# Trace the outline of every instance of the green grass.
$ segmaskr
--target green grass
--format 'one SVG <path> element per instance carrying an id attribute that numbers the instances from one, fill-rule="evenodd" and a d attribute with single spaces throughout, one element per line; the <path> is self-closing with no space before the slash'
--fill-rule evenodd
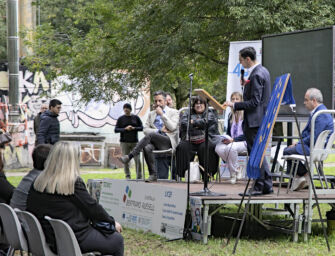
<path id="1" fill-rule="evenodd" d="M 129 228 L 124 228 L 123 234 L 125 245 L 125 255 L 135 256 L 189 256 L 198 255 L 211 256 L 232 255 L 233 248 L 235 240 L 233 238 L 229 245 L 225 246 L 226 239 L 222 238 L 218 238 L 210 237 L 207 246 L 197 241 L 187 241 L 181 240 L 168 242 L 165 238 L 158 236 L 148 232 L 137 231 Z M 332 251 L 328 253 L 324 238 L 319 224 L 313 224 L 313 231 L 307 243 L 301 241 L 301 236 L 298 243 L 293 243 L 290 235 L 281 234 L 273 237 L 269 237 L 265 239 L 253 239 L 243 236 L 240 241 L 235 255 L 247 256 L 278 255 L 335 255 L 335 234 L 332 234 L 329 239 Z M 123 169 L 92 169 L 82 168 L 81 171 L 83 180 L 84 179 L 86 183 L 88 179 L 100 179 L 104 178 L 119 179 L 124 179 Z M 16 187 L 22 178 L 21 176 L 9 176 L 8 179 Z M 323 217 L 330 208 L 329 204 L 321 206 Z M 335 174 L 335 167 L 330 167 L 325 169 L 328 174 Z M 90 170 L 93 171 L 112 171 L 112 173 L 83 173 Z M 314 219 L 318 218 L 317 208 L 314 208 Z M 135 177 L 135 173 L 132 169 L 132 177 Z M 233 208 L 228 210 L 234 211 Z"/>

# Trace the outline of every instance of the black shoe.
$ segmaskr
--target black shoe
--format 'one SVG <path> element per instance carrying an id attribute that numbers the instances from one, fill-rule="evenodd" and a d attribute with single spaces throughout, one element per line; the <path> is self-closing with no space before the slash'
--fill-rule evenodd
<path id="1" fill-rule="evenodd" d="M 272 189 L 264 190 L 263 189 L 263 194 L 266 195 L 266 194 L 270 194 L 274 193 L 273 189 L 271 188 Z"/>
<path id="2" fill-rule="evenodd" d="M 157 176 L 155 175 L 150 175 L 148 179 L 147 179 L 144 181 L 149 183 L 152 182 L 156 182 L 157 180 Z"/>
<path id="3" fill-rule="evenodd" d="M 254 190 L 249 189 L 246 193 L 245 196 L 251 196 L 249 195 L 254 196 L 259 196 L 263 195 L 263 192 L 262 191 Z M 239 193 L 240 196 L 242 196 L 245 194 L 243 193 Z"/>

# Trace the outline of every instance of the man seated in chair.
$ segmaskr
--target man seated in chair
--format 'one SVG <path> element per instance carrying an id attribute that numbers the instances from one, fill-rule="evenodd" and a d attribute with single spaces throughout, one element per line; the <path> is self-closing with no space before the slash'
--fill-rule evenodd
<path id="1" fill-rule="evenodd" d="M 171 148 L 175 149 L 177 144 L 178 136 L 178 132 L 179 114 L 177 110 L 168 107 L 166 101 L 166 94 L 162 91 L 158 91 L 154 93 L 154 110 L 150 112 L 147 120 L 144 127 L 144 131 L 145 137 L 137 143 L 137 144 L 130 154 L 122 156 L 123 157 L 119 158 L 121 162 L 125 163 L 129 162 L 132 158 L 140 153 L 143 148 L 145 158 L 148 166 L 150 177 L 149 175 L 148 181 L 157 181 L 157 172 L 153 150 L 163 150 Z"/>
<path id="2" fill-rule="evenodd" d="M 323 97 L 321 91 L 315 88 L 309 88 L 306 92 L 304 99 L 304 104 L 307 110 L 311 112 L 307 124 L 302 133 L 302 139 L 307 156 L 310 155 L 310 147 L 311 125 L 311 121 L 314 114 L 318 111 L 327 109 L 323 102 Z M 318 116 L 315 121 L 314 140 L 314 144 L 320 133 L 326 130 L 330 130 L 333 132 L 334 128 L 332 115 L 324 113 Z M 308 186 L 309 182 L 309 175 L 305 165 L 299 162 L 296 178 L 292 181 L 292 190 L 299 190 L 304 188 Z M 305 155 L 302 147 L 301 140 L 289 146 L 284 149 L 283 155 L 290 155 L 294 154 Z M 288 161 L 287 166 L 287 170 L 289 171 L 292 165 L 291 161 Z"/>

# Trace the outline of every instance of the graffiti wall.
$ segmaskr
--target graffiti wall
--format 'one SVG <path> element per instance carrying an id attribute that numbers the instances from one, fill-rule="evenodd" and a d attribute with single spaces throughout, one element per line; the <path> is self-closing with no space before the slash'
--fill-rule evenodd
<path id="1" fill-rule="evenodd" d="M 51 82 L 47 81 L 43 72 L 39 72 L 33 73 L 26 69 L 20 70 L 20 80 L 19 84 L 20 88 L 21 118 L 21 125 L 15 124 L 17 127 L 16 131 L 13 135 L 13 141 L 4 149 L 4 157 L 7 168 L 16 168 L 30 166 L 32 165 L 31 154 L 34 147 L 35 139 L 35 135 L 33 129 L 33 120 L 40 110 L 41 104 L 47 102 L 52 98 L 57 98 L 63 103 L 61 112 L 59 116 L 61 127 L 61 135 L 66 138 L 65 134 L 81 137 L 80 142 L 82 150 L 81 163 L 88 165 L 104 165 L 104 155 L 111 155 L 105 147 L 105 143 L 118 143 L 119 139 L 119 134 L 114 134 L 114 127 L 119 116 L 123 114 L 123 104 L 127 101 L 122 101 L 117 94 L 110 102 L 94 101 L 93 100 L 86 104 L 79 103 L 80 95 L 75 93 L 61 92 L 56 88 L 60 88 L 59 81 L 64 81 L 64 77 Z M 149 112 L 150 100 L 150 96 L 147 90 L 143 90 L 138 98 L 129 100 L 133 109 L 133 113 L 139 115 L 142 120 L 145 120 Z M 8 102 L 8 75 L 7 71 L 0 71 L 0 92 L 1 96 L 0 119 L 3 120 L 6 118 L 6 112 L 5 103 Z M 100 141 L 96 142 L 95 136 L 101 137 Z M 82 141 L 82 136 L 88 139 Z M 88 140 L 92 137 L 92 141 Z"/>

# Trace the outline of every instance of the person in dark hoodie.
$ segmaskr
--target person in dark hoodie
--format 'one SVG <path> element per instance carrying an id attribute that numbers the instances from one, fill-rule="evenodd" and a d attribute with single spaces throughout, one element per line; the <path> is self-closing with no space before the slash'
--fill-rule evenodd
<path id="1" fill-rule="evenodd" d="M 50 101 L 49 106 L 49 110 L 46 111 L 41 115 L 40 120 L 40 124 L 39 129 L 37 133 L 37 144 L 54 144 L 59 141 L 60 130 L 60 126 L 58 118 L 57 118 L 60 112 L 61 108 L 62 102 L 56 99 L 54 99 Z"/>

